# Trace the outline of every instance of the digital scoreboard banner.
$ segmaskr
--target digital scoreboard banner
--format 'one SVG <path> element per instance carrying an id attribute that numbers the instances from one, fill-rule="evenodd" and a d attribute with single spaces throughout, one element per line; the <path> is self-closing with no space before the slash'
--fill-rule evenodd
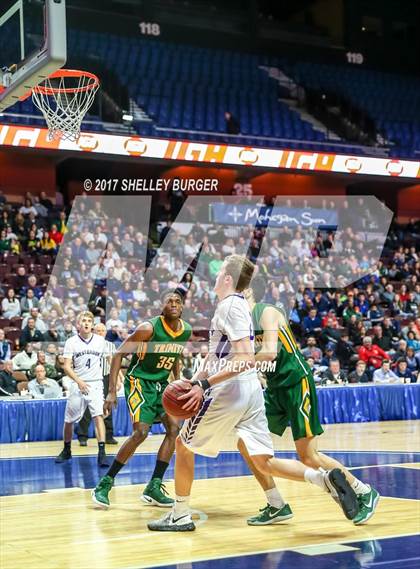
<path id="1" fill-rule="evenodd" d="M 420 161 L 416 161 L 327 153 L 312 151 L 301 151 L 220 144 L 134 136 L 125 136 L 82 132 L 76 143 L 66 140 L 48 140 L 48 129 L 0 124 L 0 146 L 26 147 L 62 151 L 72 151 L 97 154 L 116 155 L 136 158 L 169 160 L 188 162 L 194 164 L 205 163 L 232 166 L 248 166 L 277 169 L 281 171 L 303 171 L 328 172 L 377 176 L 389 176 L 399 178 L 420 178 Z"/>

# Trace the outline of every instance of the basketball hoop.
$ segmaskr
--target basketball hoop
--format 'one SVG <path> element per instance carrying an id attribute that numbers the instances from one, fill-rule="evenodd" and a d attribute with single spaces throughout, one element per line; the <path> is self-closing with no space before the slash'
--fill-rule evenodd
<path id="1" fill-rule="evenodd" d="M 61 139 L 75 141 L 79 138 L 81 126 L 84 117 L 91 106 L 100 84 L 97 76 L 90 72 L 64 69 L 59 69 L 42 82 L 32 89 L 32 101 L 41 110 L 47 123 L 50 140 Z"/>

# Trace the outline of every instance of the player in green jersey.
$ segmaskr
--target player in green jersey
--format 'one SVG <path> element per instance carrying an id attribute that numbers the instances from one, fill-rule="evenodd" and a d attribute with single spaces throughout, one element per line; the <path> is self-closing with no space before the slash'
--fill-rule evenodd
<path id="1" fill-rule="evenodd" d="M 308 467 L 327 470 L 338 468 L 344 472 L 347 479 L 357 496 L 359 504 L 359 512 L 352 521 L 357 525 L 364 523 L 374 514 L 379 498 L 379 493 L 373 488 L 357 479 L 336 460 L 318 451 L 318 437 L 323 431 L 318 415 L 318 405 L 314 379 L 309 367 L 297 344 L 284 313 L 276 307 L 262 302 L 266 289 L 265 279 L 256 276 L 251 283 L 251 288 L 246 291 L 246 297 L 252 313 L 255 338 L 256 361 L 272 362 L 272 370 L 266 372 L 267 384 L 264 395 L 268 425 L 271 432 L 281 436 L 290 422 L 299 459 Z M 282 504 L 278 500 L 280 496 L 272 477 L 263 475 L 253 467 L 252 461 L 248 461 L 245 453 L 245 459 L 267 495 L 268 503 L 266 508 L 262 509 L 260 514 L 249 519 L 249 525 L 264 525 L 276 522 L 276 510 L 281 511 Z"/>
<path id="2" fill-rule="evenodd" d="M 141 498 L 149 504 L 164 507 L 171 507 L 174 501 L 167 496 L 162 480 L 175 449 L 175 443 L 179 430 L 178 422 L 166 414 L 162 405 L 162 394 L 167 384 L 171 371 L 177 380 L 180 373 L 180 356 L 192 332 L 191 326 L 181 319 L 183 304 L 183 295 L 176 290 L 167 292 L 162 296 L 163 306 L 161 315 L 144 322 L 131 334 L 119 348 L 113 358 L 111 366 L 109 392 L 104 404 L 105 417 L 116 404 L 116 388 L 118 372 L 120 371 L 123 357 L 128 354 L 133 354 L 125 378 L 124 386 L 126 399 L 133 425 L 133 433 L 122 446 L 107 473 L 92 492 L 92 501 L 106 508 L 110 505 L 109 496 L 116 475 L 132 456 L 137 448 L 147 437 L 152 424 L 156 421 L 161 421 L 165 425 L 166 435 L 158 451 L 156 465 L 150 481 L 146 487 Z"/>

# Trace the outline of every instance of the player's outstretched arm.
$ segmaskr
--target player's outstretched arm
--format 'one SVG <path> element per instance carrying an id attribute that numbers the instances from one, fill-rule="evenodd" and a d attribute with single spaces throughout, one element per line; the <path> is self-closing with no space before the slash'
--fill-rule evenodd
<path id="1" fill-rule="evenodd" d="M 197 370 L 194 374 L 190 381 L 201 380 L 207 379 L 209 375 L 209 373 L 207 367 L 207 363 L 209 359 L 209 354 L 207 354 Z"/>
<path id="2" fill-rule="evenodd" d="M 255 357 L 256 361 L 273 361 L 277 356 L 278 346 L 278 328 L 286 323 L 284 317 L 273 307 L 266 307 L 263 312 L 261 317 L 260 324 L 263 331 L 263 339 L 261 348 Z"/>
<path id="3" fill-rule="evenodd" d="M 123 358 L 127 355 L 131 355 L 137 352 L 140 343 L 149 341 L 153 334 L 153 325 L 149 322 L 144 322 L 124 341 L 113 356 L 111 364 L 109 386 L 109 391 L 104 403 L 104 416 L 107 417 L 112 410 L 112 408 L 116 406 L 117 400 L 116 394 L 117 390 L 118 377 L 121 370 Z"/>

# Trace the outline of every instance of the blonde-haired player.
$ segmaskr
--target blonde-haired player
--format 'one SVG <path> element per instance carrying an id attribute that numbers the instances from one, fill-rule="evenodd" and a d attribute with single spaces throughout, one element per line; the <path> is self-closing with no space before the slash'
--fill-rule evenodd
<path id="1" fill-rule="evenodd" d="M 63 368 L 66 375 L 72 379 L 74 383 L 71 388 L 67 402 L 65 412 L 63 435 L 64 441 L 64 448 L 54 461 L 61 463 L 71 458 L 71 443 L 73 435 L 73 424 L 81 419 L 88 406 L 95 425 L 95 432 L 98 443 L 98 464 L 104 467 L 108 466 L 105 450 L 105 428 L 103 416 L 103 407 L 104 399 L 102 365 L 103 355 L 106 351 L 106 341 L 102 336 L 93 333 L 94 319 L 92 312 L 85 311 L 78 316 L 78 333 L 67 340 L 64 347 L 64 363 Z"/>
<path id="2" fill-rule="evenodd" d="M 236 255 L 230 255 L 225 260 L 217 276 L 214 290 L 219 300 L 211 325 L 209 337 L 209 350 L 205 368 L 197 371 L 190 383 L 191 389 L 179 398 L 187 400 L 183 408 L 193 410 L 197 413 L 184 423 L 176 443 L 175 480 L 176 497 L 172 510 L 160 519 L 147 524 L 151 531 L 173 531 L 182 532 L 195 530 L 189 503 L 194 474 L 194 454 L 217 458 L 221 448 L 224 435 L 236 434 L 239 449 L 253 465 L 262 474 L 315 484 L 328 493 L 339 502 L 346 516 L 351 520 L 358 512 L 356 494 L 339 468 L 324 472 L 307 467 L 295 460 L 276 459 L 265 413 L 263 394 L 255 368 L 254 335 L 249 307 L 241 291 L 249 287 L 255 266 L 249 259 Z M 292 517 L 290 506 L 285 502 L 278 518 L 280 522 Z"/>

